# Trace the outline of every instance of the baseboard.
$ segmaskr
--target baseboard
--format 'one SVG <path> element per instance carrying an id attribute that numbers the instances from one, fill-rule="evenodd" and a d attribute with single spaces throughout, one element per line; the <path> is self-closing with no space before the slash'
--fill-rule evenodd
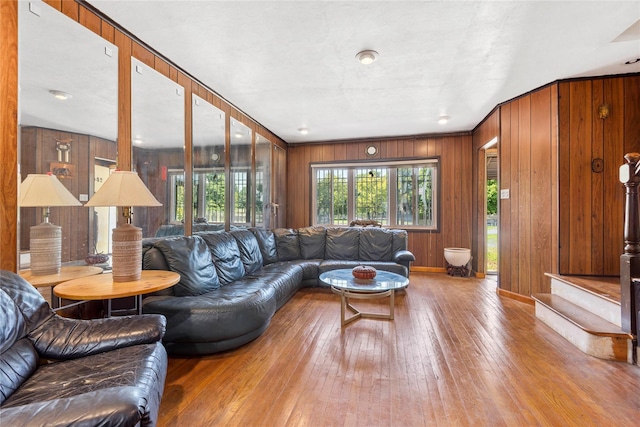
<path id="1" fill-rule="evenodd" d="M 443 267 L 433 267 L 416 266 L 412 266 L 409 271 L 416 272 L 437 273 L 446 273 L 447 269 Z"/>
<path id="2" fill-rule="evenodd" d="M 496 288 L 496 293 L 500 296 L 506 297 L 534 306 L 535 302 L 533 298 L 529 296 L 527 296 L 498 288 Z"/>

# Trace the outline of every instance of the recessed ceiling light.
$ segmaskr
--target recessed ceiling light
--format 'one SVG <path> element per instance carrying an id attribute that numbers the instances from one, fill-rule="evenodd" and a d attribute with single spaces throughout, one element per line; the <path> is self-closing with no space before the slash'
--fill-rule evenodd
<path id="1" fill-rule="evenodd" d="M 449 116 L 443 115 L 439 117 L 438 122 L 439 124 L 443 125 L 447 123 L 450 118 Z"/>
<path id="2" fill-rule="evenodd" d="M 72 95 L 68 93 L 62 91 L 56 90 L 49 90 L 49 93 L 53 95 L 56 99 L 62 100 L 66 100 L 72 98 Z"/>
<path id="3" fill-rule="evenodd" d="M 137 138 L 133 140 L 133 143 L 139 145 L 143 144 L 143 140 L 139 138 Z"/>
<path id="4" fill-rule="evenodd" d="M 307 135 L 309 133 L 309 129 L 307 128 L 299 128 L 298 131 L 303 135 Z"/>
<path id="5" fill-rule="evenodd" d="M 359 52 L 356 56 L 357 60 L 361 63 L 365 65 L 371 64 L 373 62 L 377 59 L 378 55 L 377 51 L 371 50 L 366 50 Z"/>
<path id="6" fill-rule="evenodd" d="M 241 138 L 243 137 L 243 133 L 240 131 L 236 131 L 234 134 L 235 138 Z"/>

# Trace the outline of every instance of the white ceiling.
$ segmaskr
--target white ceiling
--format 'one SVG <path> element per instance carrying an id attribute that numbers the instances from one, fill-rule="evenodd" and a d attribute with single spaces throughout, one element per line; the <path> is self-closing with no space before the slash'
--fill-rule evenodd
<path id="1" fill-rule="evenodd" d="M 88 0 L 95 7 L 286 141 L 298 142 L 472 130 L 497 104 L 561 78 L 640 72 L 640 63 L 623 67 L 624 62 L 640 58 L 640 39 L 637 24 L 628 41 L 613 41 L 640 19 L 640 1 L 217 1 L 170 1 Z M 364 49 L 375 49 L 381 56 L 367 67 L 355 61 L 355 54 Z M 447 125 L 438 125 L 436 119 L 442 114 L 452 117 Z M 310 132 L 304 137 L 297 130 L 305 126 Z"/>
<path id="2" fill-rule="evenodd" d="M 473 129 L 497 104 L 559 79 L 640 72 L 640 62 L 623 65 L 640 57 L 640 1 L 285 1 L 87 0 L 93 6 L 288 143 L 465 131 Z M 369 48 L 379 52 L 379 59 L 368 67 L 355 61 L 356 52 Z M 446 125 L 436 123 L 440 114 L 452 117 Z M 298 128 L 309 128 L 308 136 L 299 134 Z"/>

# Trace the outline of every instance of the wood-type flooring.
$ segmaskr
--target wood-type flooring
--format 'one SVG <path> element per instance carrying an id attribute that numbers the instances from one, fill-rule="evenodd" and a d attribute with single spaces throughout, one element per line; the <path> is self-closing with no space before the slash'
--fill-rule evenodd
<path id="1" fill-rule="evenodd" d="M 159 418 L 159 426 L 574 426 L 610 426 L 637 425 L 640 419 L 640 367 L 618 362 L 605 361 L 583 354 L 536 318 L 533 306 L 496 295 L 496 282 L 484 279 L 450 277 L 445 274 L 411 273 L 409 289 L 396 295 L 395 321 L 362 319 L 341 329 L 339 296 L 325 289 L 305 289 L 297 293 L 274 317 L 267 331 L 252 343 L 227 353 L 193 358 L 171 358 Z M 354 303 L 373 310 L 388 310 L 388 300 Z"/>

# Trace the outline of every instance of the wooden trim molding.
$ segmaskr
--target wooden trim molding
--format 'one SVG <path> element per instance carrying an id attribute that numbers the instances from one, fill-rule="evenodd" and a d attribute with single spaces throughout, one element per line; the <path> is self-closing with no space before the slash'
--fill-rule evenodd
<path id="1" fill-rule="evenodd" d="M 17 272 L 18 256 L 17 252 L 18 184 L 18 144 L 17 140 L 18 76 L 18 1 L 1 1 L 0 6 L 0 112 L 0 162 L 3 166 L 0 170 L 0 233 L 2 240 L 0 247 L 0 269 Z"/>
<path id="2" fill-rule="evenodd" d="M 446 268 L 440 267 L 436 267 L 416 266 L 412 266 L 411 268 L 410 266 L 410 271 L 415 272 L 436 273 L 445 273 L 447 272 Z"/>
<path id="3" fill-rule="evenodd" d="M 531 305 L 535 305 L 535 301 L 532 297 L 505 290 L 498 287 L 496 289 L 496 293 L 500 296 L 509 298 Z"/>

